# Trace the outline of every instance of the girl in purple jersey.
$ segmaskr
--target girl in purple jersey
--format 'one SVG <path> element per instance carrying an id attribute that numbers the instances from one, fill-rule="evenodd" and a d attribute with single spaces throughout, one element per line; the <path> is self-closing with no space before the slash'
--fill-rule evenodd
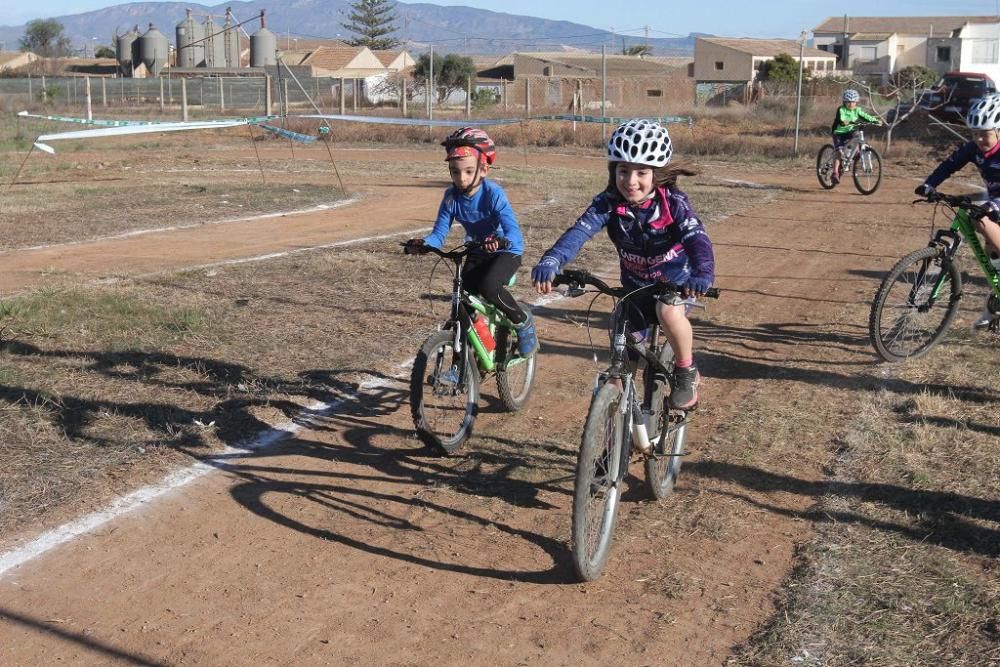
<path id="1" fill-rule="evenodd" d="M 715 275 L 713 247 L 702 224 L 695 214 L 686 195 L 676 187 L 677 176 L 698 173 L 685 166 L 669 164 L 673 152 L 667 130 L 656 122 L 632 119 L 618 127 L 611 137 L 607 149 L 609 181 L 606 189 L 595 197 L 587 210 L 545 253 L 532 272 L 533 283 L 540 294 L 550 293 L 554 279 L 564 265 L 575 258 L 584 243 L 604 229 L 619 253 L 622 285 L 635 289 L 659 281 L 681 286 L 687 295 L 702 296 L 713 284 Z M 674 389 L 670 398 L 674 408 L 689 409 L 697 404 L 700 376 L 693 362 L 693 333 L 684 305 L 666 305 L 651 296 L 636 302 L 638 309 L 628 314 L 634 331 L 645 328 L 656 316 L 675 354 Z"/>
<path id="2" fill-rule="evenodd" d="M 969 163 L 975 164 L 984 180 L 990 214 L 973 222 L 977 230 L 986 239 L 985 248 L 995 266 L 1000 269 L 1000 194 L 1000 93 L 985 96 L 971 107 L 966 118 L 966 124 L 972 132 L 972 140 L 959 147 L 935 169 L 915 191 L 919 196 L 926 196 L 934 192 L 935 188 L 956 172 Z M 975 328 L 988 327 L 996 315 L 989 310 L 988 304 L 974 324 Z"/>

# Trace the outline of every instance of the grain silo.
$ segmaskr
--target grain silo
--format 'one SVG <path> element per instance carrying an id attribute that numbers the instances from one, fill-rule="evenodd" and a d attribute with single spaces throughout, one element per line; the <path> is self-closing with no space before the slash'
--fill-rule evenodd
<path id="1" fill-rule="evenodd" d="M 183 68 L 191 68 L 204 66 L 205 56 L 205 47 L 203 26 L 195 20 L 192 10 L 188 9 L 186 16 L 176 27 L 177 66 Z"/>
<path id="2" fill-rule="evenodd" d="M 203 24 L 205 44 L 205 66 L 209 68 L 225 68 L 225 52 L 223 36 L 221 31 L 210 15 Z"/>
<path id="3" fill-rule="evenodd" d="M 232 13 L 231 9 L 227 8 L 225 20 L 223 28 L 223 48 L 225 55 L 225 66 L 231 69 L 236 69 L 240 67 L 241 61 L 241 51 L 239 30 L 240 30 L 238 23 Z"/>
<path id="4" fill-rule="evenodd" d="M 169 50 L 169 43 L 166 37 L 150 22 L 148 31 L 138 39 L 139 47 L 139 57 L 151 76 L 159 76 L 160 71 L 168 64 Z"/>
<path id="5" fill-rule="evenodd" d="M 276 35 L 267 29 L 265 23 L 264 11 L 262 10 L 260 15 L 261 23 L 261 28 L 250 36 L 250 67 L 257 67 L 276 66 L 277 62 L 276 54 L 277 50 L 277 40 Z"/>
<path id="6" fill-rule="evenodd" d="M 138 41 L 139 37 L 138 26 L 128 32 L 116 38 L 117 61 L 121 72 L 124 76 L 132 76 L 133 68 L 139 64 L 138 51 Z"/>

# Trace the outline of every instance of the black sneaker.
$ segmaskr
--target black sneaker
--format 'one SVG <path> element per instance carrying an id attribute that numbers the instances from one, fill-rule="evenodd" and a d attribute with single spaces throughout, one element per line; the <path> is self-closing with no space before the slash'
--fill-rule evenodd
<path id="1" fill-rule="evenodd" d="M 698 386 L 700 382 L 700 374 L 694 365 L 686 368 L 675 368 L 673 374 L 672 391 L 669 398 L 670 406 L 676 409 L 688 410 L 694 407 L 698 402 Z"/>

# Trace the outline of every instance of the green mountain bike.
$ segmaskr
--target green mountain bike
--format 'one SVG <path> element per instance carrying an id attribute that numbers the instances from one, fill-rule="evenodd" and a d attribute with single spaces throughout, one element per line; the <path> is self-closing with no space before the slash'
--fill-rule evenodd
<path id="1" fill-rule="evenodd" d="M 518 411 L 525 405 L 533 388 L 537 351 L 525 357 L 518 353 L 517 329 L 496 307 L 463 289 L 462 270 L 469 253 L 484 246 L 479 242 L 467 242 L 453 251 L 443 251 L 423 245 L 420 253 L 432 253 L 453 263 L 454 275 L 450 315 L 424 342 L 415 358 L 410 381 L 410 398 L 411 412 L 418 435 L 425 444 L 448 454 L 455 453 L 471 435 L 478 410 L 480 383 L 491 374 L 496 375 L 499 397 L 508 411 Z M 515 284 L 513 276 L 507 286 Z M 518 304 L 527 312 L 526 305 Z"/>
<path id="2" fill-rule="evenodd" d="M 987 308 L 994 316 L 989 328 L 996 332 L 1000 321 L 1000 275 L 991 263 L 974 229 L 972 220 L 987 215 L 986 207 L 974 204 L 969 196 L 933 192 L 920 202 L 944 204 L 955 212 L 949 229 L 936 230 L 927 247 L 913 252 L 900 259 L 883 280 L 874 298 L 869 321 L 870 339 L 877 353 L 884 361 L 895 362 L 920 357 L 926 354 L 942 340 L 957 314 L 962 292 L 961 273 L 954 260 L 964 240 L 972 250 L 991 290 Z"/>

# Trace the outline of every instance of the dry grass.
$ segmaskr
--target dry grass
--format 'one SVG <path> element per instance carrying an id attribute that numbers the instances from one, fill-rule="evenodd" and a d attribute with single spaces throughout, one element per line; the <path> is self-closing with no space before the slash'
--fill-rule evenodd
<path id="1" fill-rule="evenodd" d="M 883 382 L 831 443 L 839 448 L 818 504 L 809 514 L 819 525 L 818 535 L 799 552 L 799 565 L 784 592 L 781 613 L 742 652 L 740 664 L 869 665 L 923 666 L 999 664 L 1000 660 L 1000 580 L 995 564 L 1000 551 L 1000 455 L 996 448 L 1000 422 L 995 410 L 1000 370 L 994 356 L 958 344 L 939 348 L 931 358 L 891 368 L 893 377 Z"/>

